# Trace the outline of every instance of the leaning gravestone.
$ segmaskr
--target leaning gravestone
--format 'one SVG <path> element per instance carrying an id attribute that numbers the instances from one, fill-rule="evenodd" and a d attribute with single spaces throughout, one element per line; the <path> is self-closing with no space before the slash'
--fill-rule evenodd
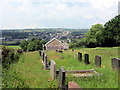
<path id="1" fill-rule="evenodd" d="M 89 59 L 89 54 L 85 54 L 84 57 L 84 63 L 86 64 L 90 64 Z"/>
<path id="2" fill-rule="evenodd" d="M 56 62 L 55 64 L 54 60 L 51 60 L 50 73 L 50 74 L 52 78 L 52 80 L 56 79 Z"/>
<path id="3" fill-rule="evenodd" d="M 97 55 L 96 57 L 95 55 L 95 63 L 96 67 L 100 67 L 101 65 L 101 56 Z"/>
<path id="4" fill-rule="evenodd" d="M 64 90 L 66 88 L 65 85 L 65 70 L 63 68 L 59 68 L 59 75 L 58 79 L 59 77 L 58 85 L 59 83 L 59 88 L 60 90 Z"/>
<path id="5" fill-rule="evenodd" d="M 112 68 L 120 71 L 120 59 L 118 58 L 112 58 Z"/>
<path id="6" fill-rule="evenodd" d="M 78 60 L 81 61 L 82 61 L 82 53 L 78 52 Z"/>

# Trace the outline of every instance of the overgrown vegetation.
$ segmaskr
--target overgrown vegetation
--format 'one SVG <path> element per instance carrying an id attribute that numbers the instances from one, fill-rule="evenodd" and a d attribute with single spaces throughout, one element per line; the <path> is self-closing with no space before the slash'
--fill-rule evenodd
<path id="1" fill-rule="evenodd" d="M 9 69 L 10 65 L 13 63 L 17 62 L 19 59 L 19 57 L 22 52 L 22 50 L 21 49 L 15 50 L 11 48 L 3 46 L 2 47 L 2 65 L 3 69 Z"/>
<path id="2" fill-rule="evenodd" d="M 41 61 L 43 61 L 40 58 L 38 51 L 33 51 L 35 52 L 27 52 L 20 56 L 19 60 L 20 61 L 15 64 L 12 64 L 10 69 L 6 72 L 4 77 L 2 78 L 4 78 L 3 83 L 3 87 L 6 88 L 57 88 L 58 84 L 57 80 L 52 81 L 50 75 L 49 71 L 44 70 L 43 65 Z"/>
<path id="3" fill-rule="evenodd" d="M 13 88 L 22 87 L 23 88 L 27 86 L 24 84 L 24 83 L 15 71 L 14 72 L 10 70 L 10 68 L 13 64 L 18 62 L 19 60 L 20 55 L 24 52 L 20 49 L 17 49 L 15 50 L 12 48 L 7 47 L 3 46 L 1 46 L 2 48 L 1 47 L 2 51 L 2 77 L 3 79 L 2 84 L 2 88 Z M 8 82 L 9 81 L 11 82 Z"/>

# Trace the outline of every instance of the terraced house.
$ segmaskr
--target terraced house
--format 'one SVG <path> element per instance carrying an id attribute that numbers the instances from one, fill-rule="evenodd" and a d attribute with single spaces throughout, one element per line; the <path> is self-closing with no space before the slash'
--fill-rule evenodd
<path id="1" fill-rule="evenodd" d="M 63 42 L 55 38 L 54 38 L 45 44 L 46 50 L 57 50 L 68 49 L 69 47 L 69 45 L 65 42 L 63 40 Z"/>

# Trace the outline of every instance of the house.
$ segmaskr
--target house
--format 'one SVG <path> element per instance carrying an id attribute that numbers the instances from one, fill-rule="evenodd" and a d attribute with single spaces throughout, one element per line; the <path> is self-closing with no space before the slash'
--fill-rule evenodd
<path id="1" fill-rule="evenodd" d="M 68 49 L 69 45 L 65 42 L 61 42 L 61 41 L 55 38 L 53 38 L 53 39 L 46 43 L 45 46 L 46 50 L 57 50 Z"/>

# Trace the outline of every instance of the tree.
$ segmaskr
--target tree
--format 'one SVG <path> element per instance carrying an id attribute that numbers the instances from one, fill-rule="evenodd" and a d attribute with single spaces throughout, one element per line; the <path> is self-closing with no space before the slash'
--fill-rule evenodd
<path id="1" fill-rule="evenodd" d="M 40 40 L 36 38 L 33 38 L 29 41 L 27 41 L 25 40 L 20 43 L 21 48 L 25 51 L 29 51 L 42 50 L 43 46 L 42 45 L 46 43 L 46 41 Z"/>
<path id="2" fill-rule="evenodd" d="M 28 43 L 26 40 L 24 40 L 20 42 L 20 47 L 24 50 L 22 51 L 27 51 L 27 47 Z"/>
<path id="3" fill-rule="evenodd" d="M 102 30 L 101 34 L 103 38 L 102 39 L 103 42 L 102 43 L 103 46 L 119 46 L 120 44 L 120 15 L 119 15 L 115 17 L 106 23 L 105 22 L 104 28 L 105 26 L 104 30 Z"/>
<path id="4" fill-rule="evenodd" d="M 27 45 L 27 50 L 30 51 L 35 51 L 35 45 L 36 47 L 35 42 L 31 42 L 33 41 L 29 42 L 28 47 Z"/>
<path id="5" fill-rule="evenodd" d="M 92 25 L 92 26 L 88 32 L 86 34 L 84 40 L 85 45 L 88 47 L 95 47 L 99 45 L 99 42 L 97 40 L 100 34 L 100 33 L 104 28 L 102 24 L 94 24 L 96 25 Z"/>

